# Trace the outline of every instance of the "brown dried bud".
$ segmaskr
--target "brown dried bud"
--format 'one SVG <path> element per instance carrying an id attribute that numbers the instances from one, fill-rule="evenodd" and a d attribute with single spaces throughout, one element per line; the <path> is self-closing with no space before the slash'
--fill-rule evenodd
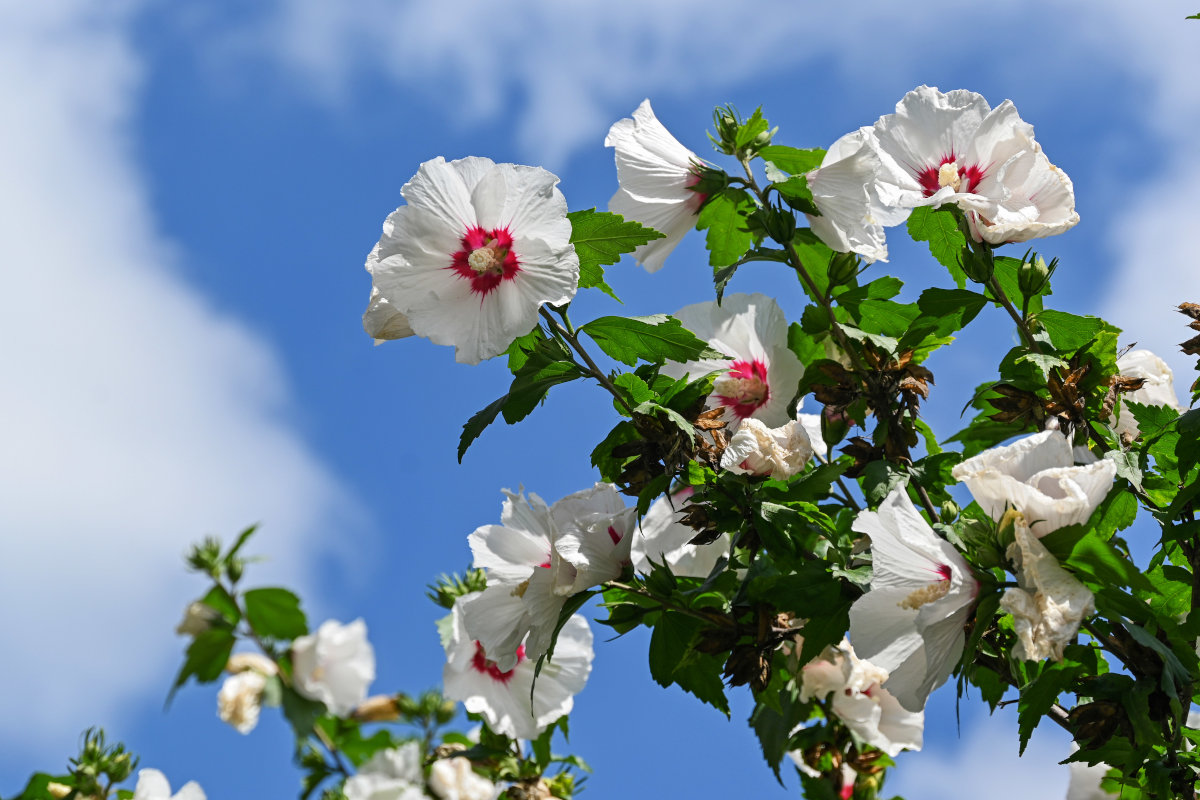
<path id="1" fill-rule="evenodd" d="M 1105 700 L 1099 700 L 1077 706 L 1070 712 L 1068 720 L 1074 731 L 1076 740 L 1098 746 L 1106 742 L 1116 734 L 1122 723 L 1121 708 L 1114 702 Z"/>
<path id="2" fill-rule="evenodd" d="M 547 782 L 541 778 L 531 778 L 514 783 L 502 796 L 510 800 L 551 800 L 554 796 Z"/>
<path id="3" fill-rule="evenodd" d="M 723 673 L 729 685 L 734 686 L 749 684 L 755 692 L 760 692 L 769 684 L 772 671 L 771 661 L 769 653 L 765 654 L 755 645 L 738 645 L 733 649 L 726 663 Z"/>
<path id="4" fill-rule="evenodd" d="M 1200 335 L 1180 344 L 1180 346 L 1183 352 L 1188 355 L 1200 355 Z"/>
<path id="5" fill-rule="evenodd" d="M 352 719 L 362 722 L 379 722 L 396 720 L 400 718 L 399 708 L 394 696 L 384 695 L 378 695 L 367 698 L 355 708 L 351 715 Z"/>
<path id="6" fill-rule="evenodd" d="M 1178 305 L 1178 310 L 1182 313 L 1197 321 L 1200 321 L 1200 304 L 1185 302 Z"/>
<path id="7" fill-rule="evenodd" d="M 434 749 L 431 760 L 435 761 L 452 757 L 459 753 L 466 751 L 467 747 L 459 743 L 443 743 Z"/>
<path id="8" fill-rule="evenodd" d="M 709 627 L 701 632 L 694 646 L 695 651 L 711 655 L 731 650 L 739 637 L 737 630 L 733 628 L 714 629 Z"/>

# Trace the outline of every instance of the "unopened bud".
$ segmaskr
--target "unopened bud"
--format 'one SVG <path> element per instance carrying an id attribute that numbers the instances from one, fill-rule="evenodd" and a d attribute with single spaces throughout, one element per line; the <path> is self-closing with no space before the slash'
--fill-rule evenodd
<path id="1" fill-rule="evenodd" d="M 978 283 L 985 283 L 991 279 L 994 271 L 994 263 L 991 248 L 985 245 L 979 250 L 969 248 L 962 250 L 962 268 L 969 279 Z"/>
<path id="2" fill-rule="evenodd" d="M 858 255 L 851 253 L 835 253 L 829 265 L 829 277 L 830 287 L 840 286 L 848 282 L 857 275 L 859 267 Z"/>
<path id="3" fill-rule="evenodd" d="M 456 715 L 458 711 L 458 706 L 457 702 L 449 700 L 444 700 L 440 706 L 436 713 L 437 721 L 441 724 L 448 724 Z"/>
<path id="4" fill-rule="evenodd" d="M 960 512 L 959 506 L 952 500 L 946 500 L 941 504 L 940 511 L 940 517 L 943 522 L 951 522 L 957 518 Z"/>
<path id="5" fill-rule="evenodd" d="M 1042 257 L 1036 255 L 1030 260 L 1024 261 L 1018 269 L 1018 286 L 1023 296 L 1028 298 L 1040 295 L 1051 275 L 1051 271 Z"/>
<path id="6" fill-rule="evenodd" d="M 761 219 L 763 228 L 770 237 L 781 244 L 788 244 L 795 236 L 796 226 L 794 214 L 779 207 L 767 206 L 759 211 L 757 215 Z"/>
<path id="7" fill-rule="evenodd" d="M 219 616 L 219 612 L 202 602 L 196 601 L 189 604 L 185 611 L 184 617 L 175 629 L 178 635 L 185 635 L 194 637 L 210 629 Z"/>
<path id="8" fill-rule="evenodd" d="M 127 779 L 131 773 L 135 764 L 131 754 L 127 752 L 122 752 L 111 759 L 105 771 L 112 780 L 113 783 L 120 783 Z"/>
<path id="9" fill-rule="evenodd" d="M 72 787 L 56 782 L 50 781 L 46 786 L 46 791 L 51 797 L 60 799 L 68 797 L 72 791 Z"/>
<path id="10" fill-rule="evenodd" d="M 400 713 L 395 697 L 387 695 L 378 695 L 367 698 L 355 708 L 351 715 L 354 720 L 361 722 L 384 722 L 399 719 Z"/>
<path id="11" fill-rule="evenodd" d="M 234 557 L 230 558 L 226 566 L 226 573 L 231 583 L 237 583 L 243 576 L 245 566 L 245 562 L 241 558 Z"/>

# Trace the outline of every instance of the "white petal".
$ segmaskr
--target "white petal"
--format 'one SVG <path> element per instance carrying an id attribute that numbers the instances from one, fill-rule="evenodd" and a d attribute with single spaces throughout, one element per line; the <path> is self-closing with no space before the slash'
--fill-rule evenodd
<path id="1" fill-rule="evenodd" d="M 399 312 L 381 295 L 376 287 L 372 287 L 368 306 L 362 317 L 362 321 L 365 332 L 379 343 L 383 341 L 408 337 L 415 335 L 405 315 Z"/>
<path id="2" fill-rule="evenodd" d="M 874 126 L 881 149 L 913 176 L 929 166 L 938 166 L 944 157 L 965 156 L 980 125 L 990 109 L 985 99 L 976 93 L 960 90 L 943 93 L 933 87 L 921 86 L 907 94 L 897 105 L 895 114 L 882 117 Z"/>
<path id="3" fill-rule="evenodd" d="M 138 773 L 138 779 L 134 794 L 134 800 L 169 800 L 171 793 L 169 782 L 161 771 L 154 769 L 141 769 Z"/>

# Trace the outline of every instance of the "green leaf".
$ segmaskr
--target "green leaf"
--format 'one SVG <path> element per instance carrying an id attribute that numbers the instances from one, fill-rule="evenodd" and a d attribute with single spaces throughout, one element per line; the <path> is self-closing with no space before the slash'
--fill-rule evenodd
<path id="1" fill-rule="evenodd" d="M 925 206 L 914 209 L 908 220 L 907 227 L 910 235 L 914 240 L 927 242 L 931 253 L 937 261 L 947 268 L 959 288 L 963 289 L 966 284 L 966 274 L 962 267 L 962 252 L 966 245 L 966 239 L 959 227 L 954 215 L 949 208 L 935 209 Z"/>
<path id="2" fill-rule="evenodd" d="M 243 596 L 246 618 L 254 632 L 259 636 L 280 640 L 290 640 L 308 634 L 306 617 L 300 607 L 300 600 L 294 593 L 282 588 L 261 588 L 248 591 Z"/>
<path id="3" fill-rule="evenodd" d="M 223 558 L 227 562 L 236 556 L 251 537 L 256 532 L 258 525 L 256 524 L 247 527 L 241 532 L 228 552 Z"/>
<path id="4" fill-rule="evenodd" d="M 608 212 L 597 212 L 594 208 L 569 213 L 568 217 L 572 226 L 571 241 L 580 260 L 580 288 L 598 288 L 614 298 L 619 299 L 605 282 L 603 266 L 617 263 L 623 254 L 633 252 L 636 248 L 656 239 L 664 238 L 664 234 L 634 221 L 626 221 L 621 215 Z"/>
<path id="5" fill-rule="evenodd" d="M 821 148 L 801 149 L 779 145 L 770 145 L 758 150 L 758 156 L 783 171 L 792 175 L 801 175 L 819 167 L 827 152 Z"/>
<path id="6" fill-rule="evenodd" d="M 1200 459 L 1200 407 L 1189 411 L 1181 416 L 1176 424 L 1176 428 L 1179 433 L 1179 439 L 1176 445 L 1175 452 L 1179 465 L 1180 475 L 1187 475 Z"/>
<path id="7" fill-rule="evenodd" d="M 549 390 L 554 386 L 588 376 L 588 373 L 570 361 L 556 361 L 536 363 L 532 357 L 514 380 L 502 409 L 502 414 L 507 424 L 515 424 L 529 415 L 545 397 Z"/>
<path id="8" fill-rule="evenodd" d="M 1018 706 L 1019 740 L 1020 741 L 1019 754 L 1023 754 L 1024 750 L 1033 731 L 1062 693 L 1069 690 L 1075 679 L 1082 671 L 1083 665 L 1064 657 L 1063 661 L 1046 663 L 1038 676 L 1029 684 L 1021 688 Z"/>
<path id="9" fill-rule="evenodd" d="M 845 635 L 849 627 L 849 612 L 851 601 L 843 599 L 840 604 L 826 609 L 823 613 L 807 620 L 801 632 L 803 643 L 799 659 L 801 665 L 806 664 L 818 655 L 828 646 L 837 644 Z"/>
<path id="10" fill-rule="evenodd" d="M 1056 368 L 1063 368 L 1069 366 L 1067 361 L 1052 354 L 1044 354 L 1025 351 L 1014 362 L 1018 364 L 1023 363 L 1030 363 L 1039 369 L 1043 381 L 1048 380 L 1050 371 Z"/>
<path id="11" fill-rule="evenodd" d="M 284 687 L 282 693 L 282 700 L 281 704 L 284 715 L 292 727 L 297 740 L 303 740 L 312 734 L 318 719 L 327 711 L 323 703 L 303 697 L 290 687 Z"/>
<path id="12" fill-rule="evenodd" d="M 463 427 L 457 451 L 458 462 L 461 463 L 466 451 L 479 435 L 493 422 L 504 406 L 508 399 L 507 393 L 472 416 Z"/>
<path id="13" fill-rule="evenodd" d="M 820 213 L 816 205 L 804 175 L 797 175 L 785 181 L 772 184 L 772 186 L 790 207 L 803 213 L 816 215 Z"/>
<path id="14" fill-rule="evenodd" d="M 753 113 L 749 119 L 741 123 L 737 131 L 735 141 L 735 147 L 740 150 L 753 142 L 759 134 L 767 131 L 770 123 L 763 117 L 760 106 Z"/>
<path id="15" fill-rule="evenodd" d="M 200 600 L 208 607 L 219 613 L 230 626 L 236 625 L 241 620 L 241 614 L 236 602 L 226 589 L 220 585 L 214 585 L 210 591 Z"/>
<path id="16" fill-rule="evenodd" d="M 1104 330 L 1120 332 L 1098 317 L 1076 315 L 1053 309 L 1048 309 L 1037 314 L 1035 318 L 1049 336 L 1056 349 L 1067 352 L 1073 352 L 1087 344 Z"/>
<path id="17" fill-rule="evenodd" d="M 748 721 L 758 737 L 764 758 L 782 785 L 779 766 L 787 752 L 792 730 L 803 721 L 807 704 L 801 703 L 787 691 L 779 692 L 779 710 L 760 702 L 755 708 Z"/>
<path id="18" fill-rule="evenodd" d="M 1086 578 L 1095 586 L 1125 586 L 1140 590 L 1154 592 L 1154 587 L 1135 565 L 1095 530 L 1090 530 L 1081 526 L 1069 526 L 1052 532 L 1040 540 L 1064 567 Z"/>
<path id="19" fill-rule="evenodd" d="M 747 218 L 757 207 L 745 191 L 738 189 L 727 189 L 708 198 L 701 210 L 697 222 L 697 229 L 707 230 L 707 246 L 710 252 L 709 262 L 712 267 L 722 267 L 736 264 L 749 249 L 755 238 L 747 226 Z"/>
<path id="20" fill-rule="evenodd" d="M 674 683 L 703 701 L 712 705 L 728 715 L 729 709 L 721 676 L 722 663 L 719 659 L 692 651 L 690 645 L 700 628 L 704 623 L 696 618 L 673 612 L 663 612 L 654 627 L 649 648 L 649 661 L 651 674 L 655 681 L 664 687 Z"/>
<path id="21" fill-rule="evenodd" d="M 1142 475 L 1137 454 L 1133 452 L 1112 450 L 1105 454 L 1104 458 L 1113 462 L 1116 467 L 1117 476 L 1126 479 L 1137 490 L 1142 491 Z"/>
<path id="22" fill-rule="evenodd" d="M 862 481 L 864 496 L 869 506 L 874 507 L 878 505 L 896 488 L 906 485 L 908 481 L 908 475 L 907 471 L 888 462 L 880 460 L 871 462 L 865 467 L 862 473 Z"/>
<path id="23" fill-rule="evenodd" d="M 707 343 L 685 328 L 677 318 L 661 314 L 644 317 L 601 317 L 582 326 L 581 331 L 588 334 L 607 355 L 630 366 L 635 366 L 639 360 L 660 364 L 670 360 L 681 363 L 702 359 L 728 359 L 726 355 L 709 347 Z"/>
<path id="24" fill-rule="evenodd" d="M 231 654 L 236 638 L 231 630 L 224 628 L 212 628 L 199 634 L 193 639 L 186 652 L 185 660 L 168 695 L 167 701 L 168 705 L 178 689 L 184 685 L 189 678 L 194 677 L 199 683 L 209 683 L 215 681 L 223 672 Z"/>

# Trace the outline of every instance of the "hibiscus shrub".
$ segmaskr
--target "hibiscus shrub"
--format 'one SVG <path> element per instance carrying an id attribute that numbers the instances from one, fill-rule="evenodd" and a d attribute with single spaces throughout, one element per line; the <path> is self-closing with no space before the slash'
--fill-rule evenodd
<path id="1" fill-rule="evenodd" d="M 594 637 L 580 609 L 600 603 L 603 624 L 619 633 L 648 628 L 650 676 L 729 714 L 728 691 L 749 691 L 756 705 L 749 721 L 775 774 L 794 763 L 805 797 L 883 798 L 884 776 L 903 751 L 921 749 L 927 697 L 955 675 L 959 696 L 1018 706 L 1020 748 L 1046 719 L 1072 734 L 1075 792 L 1151 798 L 1196 797 L 1200 730 L 1188 719 L 1198 674 L 1200 522 L 1200 411 L 1181 407 L 1168 366 L 1149 351 L 1122 351 L 1122 332 L 1100 318 L 1066 313 L 1046 306 L 1057 264 L 1018 244 L 1063 233 L 1077 223 L 1071 180 L 1049 161 L 1010 101 L 993 109 L 976 93 L 921 86 L 887 115 L 821 149 L 781 145 L 760 110 L 745 119 L 729 106 L 714 112 L 713 147 L 737 166 L 731 173 L 684 148 L 656 119 L 648 101 L 610 130 L 619 186 L 607 211 L 569 211 L 555 177 L 544 170 L 475 158 L 422 164 L 366 261 L 373 285 L 363 327 L 377 340 L 420 336 L 455 348 L 458 361 L 504 356 L 513 377 L 508 391 L 467 420 L 458 442 L 459 460 L 497 418 L 520 423 L 561 383 L 592 379 L 609 397 L 619 419 L 589 455 L 600 482 L 549 504 L 536 494 L 506 492 L 499 521 L 470 533 L 471 571 L 439 580 L 429 596 L 450 614 L 437 624 L 447 657 L 441 693 L 367 697 L 375 662 L 362 621 L 310 628 L 297 597 L 283 588 L 241 589 L 246 531 L 228 551 L 211 541 L 196 547 L 189 563 L 213 582 L 179 627 L 192 639 L 175 685 L 225 679 L 217 697 L 220 717 L 244 733 L 256 726 L 262 705 L 278 705 L 295 732 L 306 797 L 569 798 L 586 766 L 550 750 L 591 670 Z M 627 254 L 654 273 L 693 228 L 704 233 L 716 299 L 667 314 L 572 321 L 569 309 L 577 290 L 593 288 L 615 297 L 604 272 Z M 940 438 L 920 416 L 934 384 L 926 359 L 984 312 L 1008 315 L 1019 342 L 1000 357 L 996 376 L 973 391 L 969 423 Z M 902 281 L 884 272 L 887 228 L 902 225 L 948 271 L 947 285 L 924 288 L 913 302 L 900 301 Z M 796 274 L 800 291 L 789 312 L 767 295 L 725 293 L 741 264 L 768 261 Z M 1122 535 L 1140 515 L 1162 527 L 1158 543 L 1134 553 Z M 442 731 L 456 717 L 457 701 L 480 729 L 470 736 Z M 1200 305 L 1183 303 L 1188 326 L 1200 331 Z M 1200 355 L 1200 335 L 1183 352 Z"/>

